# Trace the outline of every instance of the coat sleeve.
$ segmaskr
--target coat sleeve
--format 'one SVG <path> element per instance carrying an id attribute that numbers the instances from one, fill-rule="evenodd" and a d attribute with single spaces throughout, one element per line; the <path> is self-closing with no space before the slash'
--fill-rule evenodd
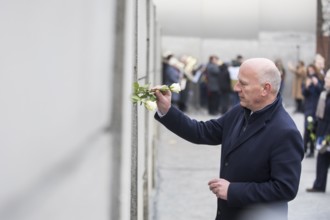
<path id="1" fill-rule="evenodd" d="M 172 106 L 169 111 L 166 115 L 160 118 L 156 112 L 155 119 L 164 125 L 168 129 L 182 138 L 193 143 L 198 144 L 218 145 L 222 143 L 222 134 L 223 128 L 222 124 L 223 122 L 223 118 L 216 119 L 207 121 L 206 122 L 200 121 L 195 120 L 190 118 L 175 107 Z"/>
<path id="2" fill-rule="evenodd" d="M 301 171 L 301 163 L 304 153 L 302 139 L 299 131 L 295 130 L 287 131 L 286 129 L 277 139 L 277 143 L 274 143 L 269 162 L 271 167 L 270 173 L 271 179 L 265 182 L 234 182 L 230 183 L 228 191 L 228 205 L 232 207 L 240 207 L 253 204 L 262 203 L 266 203 L 282 201 L 289 201 L 295 198 L 298 190 Z"/>

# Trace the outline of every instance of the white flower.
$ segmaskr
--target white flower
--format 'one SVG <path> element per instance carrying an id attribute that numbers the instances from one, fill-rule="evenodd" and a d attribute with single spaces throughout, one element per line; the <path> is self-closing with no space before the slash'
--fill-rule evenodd
<path id="1" fill-rule="evenodd" d="M 150 111 L 152 111 L 156 110 L 157 106 L 156 101 L 146 100 L 148 101 L 144 102 L 145 107 Z"/>
<path id="2" fill-rule="evenodd" d="M 313 122 L 313 117 L 312 116 L 308 116 L 307 119 L 307 120 L 309 123 Z"/>
<path id="3" fill-rule="evenodd" d="M 169 89 L 170 88 L 166 85 L 162 85 L 159 90 L 162 91 L 168 91 Z"/>
<path id="4" fill-rule="evenodd" d="M 177 83 L 172 84 L 171 87 L 166 86 L 168 85 L 163 85 L 159 87 L 151 89 L 150 90 L 149 84 L 147 85 L 141 85 L 137 82 L 133 83 L 133 93 L 131 98 L 133 103 L 135 104 L 140 103 L 140 105 L 144 104 L 145 108 L 149 110 L 149 111 L 153 111 L 157 109 L 157 102 L 156 104 L 157 97 L 155 96 L 155 92 L 156 90 L 160 90 L 161 92 L 165 92 L 170 90 L 177 93 L 181 91 L 180 85 Z"/>
<path id="5" fill-rule="evenodd" d="M 321 144 L 323 146 L 325 146 L 327 143 L 325 139 L 324 139 Z"/>
<path id="6" fill-rule="evenodd" d="M 172 92 L 179 93 L 181 91 L 181 87 L 180 87 L 179 83 L 174 83 L 169 87 L 171 91 Z"/>

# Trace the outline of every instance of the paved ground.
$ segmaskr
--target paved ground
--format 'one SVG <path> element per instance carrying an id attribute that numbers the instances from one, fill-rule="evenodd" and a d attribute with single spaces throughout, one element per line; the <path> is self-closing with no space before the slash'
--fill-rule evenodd
<path id="1" fill-rule="evenodd" d="M 195 145 L 179 138 L 161 126 L 161 135 L 158 150 L 158 160 L 157 164 L 158 182 L 154 197 L 153 213 L 152 220 L 213 220 L 215 216 L 216 204 L 216 197 L 209 191 L 207 183 L 212 178 L 217 177 L 219 170 L 219 160 L 220 148 L 215 146 L 205 146 Z M 289 203 L 289 220 L 308 220 L 312 219 L 323 220 L 330 220 L 330 185 L 328 180 L 328 192 L 324 194 L 317 193 L 317 194 L 306 193 L 305 189 L 312 186 L 313 181 L 315 177 L 315 158 L 307 158 L 303 160 L 303 168 L 300 187 L 296 199 Z M 292 114 L 292 109 L 288 109 L 296 123 L 300 131 L 302 131 L 303 125 L 303 114 Z M 201 120 L 206 120 L 210 118 L 205 112 L 198 114 L 189 114 L 194 118 Z"/>

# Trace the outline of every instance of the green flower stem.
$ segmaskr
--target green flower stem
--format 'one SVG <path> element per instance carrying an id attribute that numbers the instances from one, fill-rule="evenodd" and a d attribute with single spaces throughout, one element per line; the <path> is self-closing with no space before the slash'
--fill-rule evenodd
<path id="1" fill-rule="evenodd" d="M 181 91 L 179 84 L 175 83 L 170 86 L 170 87 L 166 85 L 163 85 L 159 88 L 151 89 L 150 90 L 149 85 L 150 84 L 141 86 L 137 81 L 133 85 L 133 89 L 134 91 L 131 98 L 133 103 L 140 103 L 141 106 L 143 103 L 148 110 L 153 110 L 155 107 L 156 103 L 155 103 L 157 99 L 154 93 L 155 93 L 156 90 L 160 90 L 162 92 L 169 91 L 175 92 L 177 93 Z"/>

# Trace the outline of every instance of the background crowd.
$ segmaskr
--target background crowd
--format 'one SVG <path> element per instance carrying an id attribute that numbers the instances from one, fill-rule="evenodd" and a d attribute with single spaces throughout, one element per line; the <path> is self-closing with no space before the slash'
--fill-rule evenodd
<path id="1" fill-rule="evenodd" d="M 163 72 L 163 84 L 169 85 L 173 83 L 180 83 L 182 91 L 180 94 L 173 94 L 172 100 L 172 104 L 176 106 L 183 111 L 187 111 L 188 106 L 192 106 L 196 109 L 207 109 L 208 114 L 213 115 L 217 115 L 226 113 L 230 107 L 238 103 L 238 98 L 237 94 L 233 92 L 233 87 L 237 80 L 238 70 L 243 60 L 243 56 L 239 55 L 230 62 L 224 62 L 220 60 L 218 56 L 212 54 L 209 58 L 209 62 L 205 64 L 201 63 L 198 63 L 197 59 L 185 55 L 179 58 L 176 58 L 173 53 L 166 52 L 163 57 L 162 74 Z"/>

